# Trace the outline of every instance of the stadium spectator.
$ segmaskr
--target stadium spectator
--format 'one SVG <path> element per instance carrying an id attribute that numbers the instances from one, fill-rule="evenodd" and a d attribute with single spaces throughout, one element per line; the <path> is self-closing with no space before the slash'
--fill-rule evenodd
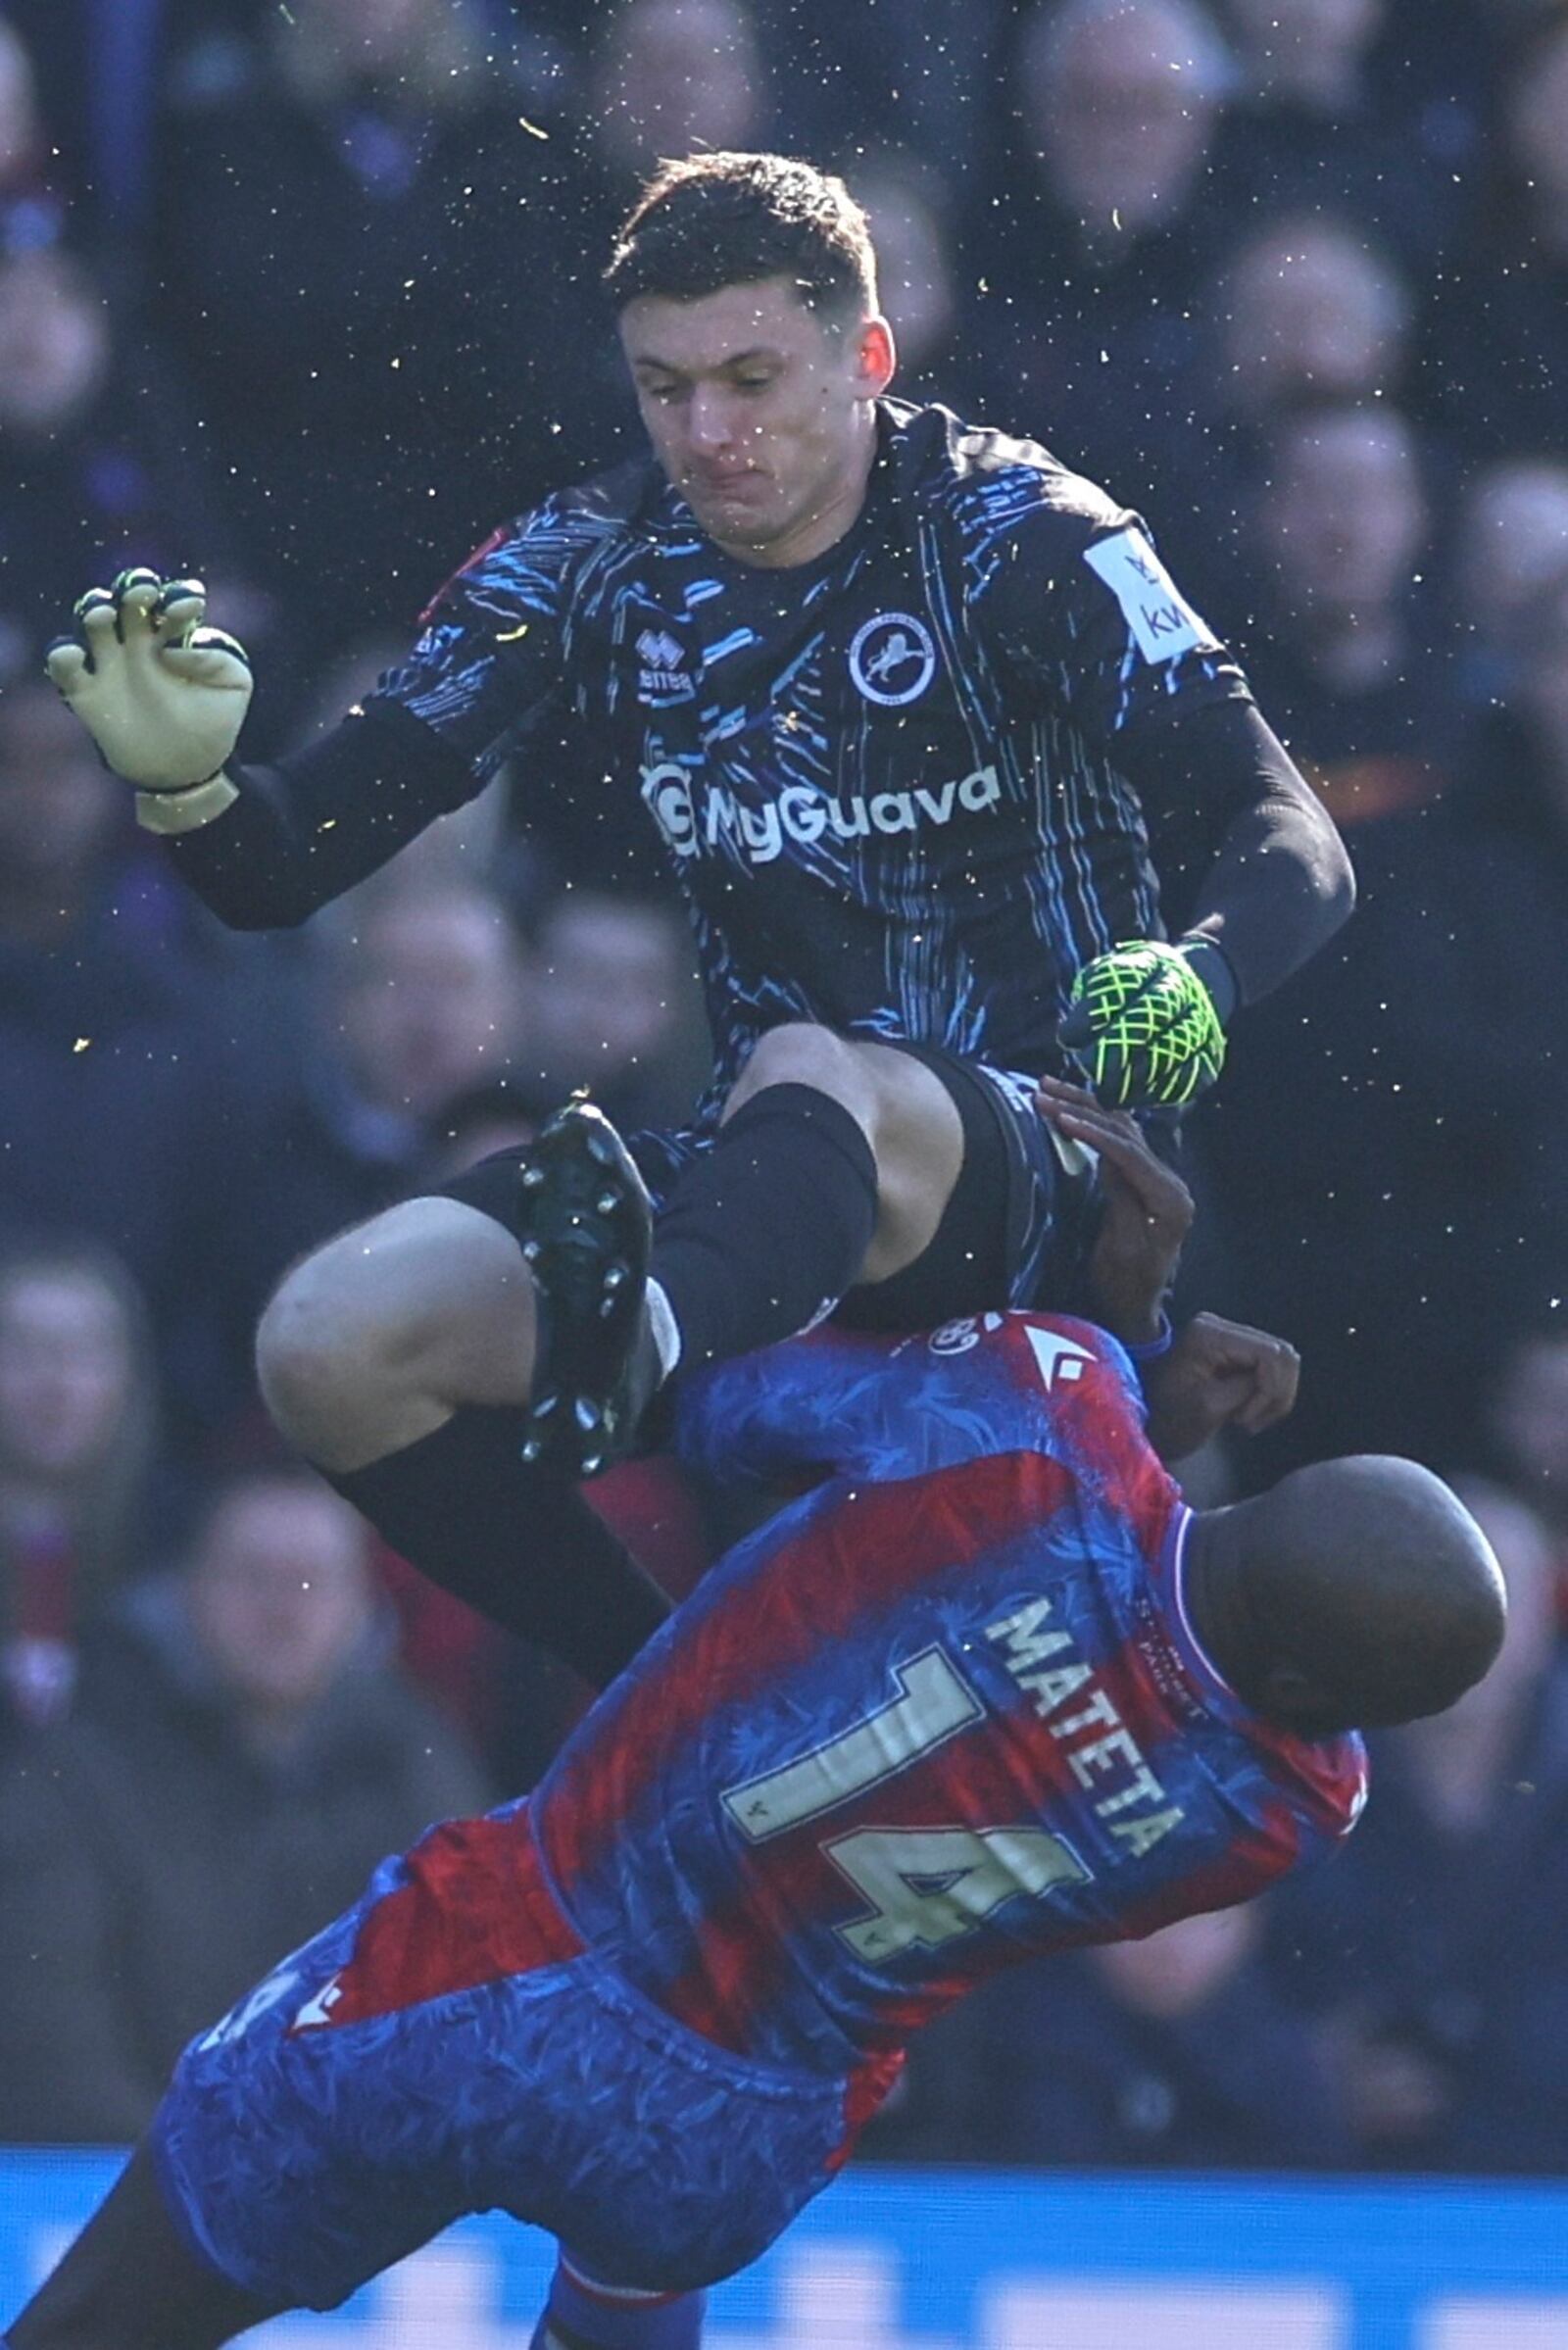
<path id="1" fill-rule="evenodd" d="M 767 79 L 776 136 L 784 149 L 825 165 L 832 157 L 854 158 L 871 138 L 892 139 L 965 171 L 983 145 L 988 126 L 987 77 L 998 30 L 1011 11 L 1013 0 L 924 0 L 920 9 L 846 8 L 827 0 L 748 0 L 751 39 Z M 527 32 L 554 40 L 571 62 L 604 43 L 607 11 L 599 0 L 506 0 Z M 710 71 L 708 60 L 698 60 L 692 69 L 699 81 Z"/>
<path id="2" fill-rule="evenodd" d="M 519 1012 L 517 946 L 506 907 L 475 883 L 450 883 L 393 890 L 368 907 L 356 940 L 338 948 L 331 1025 L 349 1081 L 370 1111 L 424 1123 L 448 1102 L 505 1064 L 515 1041 Z"/>
<path id="3" fill-rule="evenodd" d="M 1322 2016 L 1324 2046 L 1342 2080 L 1361 2162 L 1379 2167 L 1558 2172 L 1568 2160 L 1568 1974 L 1562 1962 L 1568 1911 L 1568 1672 L 1556 1629 L 1554 1549 L 1527 1505 L 1495 1490 L 1461 1489 L 1495 1550 L 1508 1590 L 1508 1628 L 1498 1664 L 1449 1714 L 1375 1738 L 1368 1815 L 1338 1865 L 1317 1880 L 1309 1900 L 1287 1887 L 1274 1914 L 1283 1982 Z"/>
<path id="4" fill-rule="evenodd" d="M 53 152 L 75 217 L 83 222 L 95 252 L 112 261 L 119 282 L 139 281 L 155 215 L 158 179 L 171 161 L 171 137 L 182 98 L 218 90 L 244 69 L 245 43 L 268 12 L 268 0 L 7 0 L 7 12 L 32 49 Z"/>
<path id="5" fill-rule="evenodd" d="M 271 1015 L 263 957 L 218 945 L 128 834 L 116 791 L 49 685 L 28 677 L 0 696 L 0 1242 L 93 1238 L 119 1254 L 148 1300 L 181 1443 L 211 1429 L 251 1393 L 251 1334 L 260 1300 L 242 1280 L 243 1237 L 267 1197 L 265 1110 L 255 1080 Z"/>
<path id="6" fill-rule="evenodd" d="M 1410 289 L 1391 258 L 1378 252 L 1349 216 L 1307 212 L 1283 216 L 1250 232 L 1229 254 L 1205 292 L 1187 376 L 1173 386 L 1164 411 L 1174 464 L 1166 480 L 1163 545 L 1200 607 L 1221 628 L 1232 626 L 1251 552 L 1252 486 L 1267 465 L 1270 435 L 1301 409 L 1342 402 L 1367 403 L 1397 395 L 1404 375 L 1414 304 Z"/>
<path id="7" fill-rule="evenodd" d="M 640 185 L 660 157 L 704 148 L 751 151 L 769 143 L 766 74 L 754 21 L 743 0 L 626 0 L 603 24 L 593 95 L 600 153 L 617 183 L 613 198 L 616 217 L 628 209 Z"/>
<path id="8" fill-rule="evenodd" d="M 1456 736 L 1448 759 L 1455 778 L 1438 801 L 1356 831 L 1360 908 L 1342 945 L 1280 1005 L 1265 1005 L 1228 1069 L 1224 1102 L 1205 1139 L 1225 1219 L 1236 1296 L 1301 1346 L 1309 1367 L 1283 1454 L 1306 1458 L 1344 1440 L 1471 1461 L 1482 1447 L 1482 1401 L 1521 1332 L 1547 1328 L 1568 1253 L 1568 1068 L 1560 1050 L 1560 973 L 1568 942 L 1568 592 L 1537 600 L 1513 698 Z"/>
<path id="9" fill-rule="evenodd" d="M 1093 271 L 1116 267 L 1123 251 L 1176 223 L 1200 182 L 1230 78 L 1225 55 L 1205 11 L 1171 0 L 1068 0 L 1065 7 L 1033 10 L 1025 27 L 1019 52 L 1020 101 L 1047 197 L 1076 243 L 1078 260 Z"/>
<path id="10" fill-rule="evenodd" d="M 1418 36 L 1396 38 L 1388 0 L 1222 0 L 1239 54 L 1241 86 L 1216 154 L 1216 172 L 1229 204 L 1255 218 L 1285 209 L 1347 209 L 1417 269 L 1433 266 L 1455 222 L 1457 180 L 1475 157 L 1482 128 L 1476 94 L 1485 87 L 1474 70 L 1475 42 L 1442 1 L 1425 13 Z"/>
<path id="11" fill-rule="evenodd" d="M 1568 145 L 1562 130 L 1568 116 L 1568 18 L 1556 9 L 1515 44 L 1503 81 L 1486 169 L 1479 172 L 1468 223 L 1434 294 L 1426 330 L 1421 395 L 1423 414 L 1442 426 L 1459 457 L 1473 461 L 1568 455 L 1568 417 L 1560 394 L 1568 373 Z"/>
<path id="12" fill-rule="evenodd" d="M 1170 382 L 1190 364 L 1196 345 L 1195 301 L 1219 248 L 1224 223 L 1207 196 L 1207 163 L 1232 74 L 1226 50 L 1199 0 L 1068 0 L 1031 9 L 1002 64 L 1007 134 L 995 144 L 969 239 L 969 271 L 984 284 L 976 315 L 988 413 L 1012 417 L 1070 464 L 1121 495 L 1135 491 L 1158 533 L 1176 461 L 1166 415 Z"/>
<path id="13" fill-rule="evenodd" d="M 1416 437 L 1402 414 L 1388 402 L 1308 407 L 1285 418 L 1270 437 L 1249 532 L 1257 569 L 1256 608 L 1243 633 L 1255 690 L 1295 756 L 1342 825 L 1353 825 L 1433 797 L 1444 781 L 1440 759 L 1452 712 L 1452 665 L 1439 621 L 1429 558 L 1434 524 Z"/>
<path id="14" fill-rule="evenodd" d="M 1220 405 L 1252 425 L 1264 425 L 1298 407 L 1336 400 L 1384 400 L 1401 389 L 1410 322 L 1410 290 L 1397 269 L 1346 214 L 1304 213 L 1270 220 L 1230 253 L 1215 299 L 1220 332 Z"/>
<path id="15" fill-rule="evenodd" d="M 603 445 L 588 429 L 566 319 L 584 290 L 570 282 L 569 232 L 578 203 L 567 152 L 493 40 L 475 0 L 319 0 L 308 10 L 271 13 L 265 45 L 239 86 L 189 119 L 158 241 L 159 308 L 205 395 L 213 443 L 235 475 L 243 522 L 270 567 L 282 568 L 318 656 L 378 625 L 404 627 L 417 604 L 501 513 L 514 513 Z"/>
<path id="16" fill-rule="evenodd" d="M 1560 1602 L 1568 1599 L 1568 1332 L 1551 1327 L 1522 1331 L 1504 1364 L 1486 1419 L 1494 1463 L 1539 1517 L 1556 1548 Z"/>
<path id="17" fill-rule="evenodd" d="M 155 1433 L 157 1379 L 142 1303 L 123 1269 L 106 1252 L 81 1244 L 64 1244 L 0 1258 L 0 1721 L 37 1727 L 65 1712 L 74 1688 L 80 1640 L 122 1580 L 140 1563 L 144 1506 Z"/>
<path id="18" fill-rule="evenodd" d="M 201 1526 L 184 1573 L 151 1580 L 132 1593 L 87 1662 L 74 1714 L 11 1755 L 0 1779 L 0 2139 L 121 2141 L 143 2126 L 178 2047 L 295 1941 L 325 1923 L 378 1859 L 433 1820 L 486 1801 L 487 1789 L 469 1755 L 386 1659 L 388 1629 L 374 1605 L 363 1528 L 349 1507 L 303 1470 L 254 1473 L 220 1492 Z"/>
<path id="19" fill-rule="evenodd" d="M 707 1050 L 686 927 L 678 909 L 664 904 L 573 889 L 561 894 L 547 906 L 536 929 L 531 961 L 532 985 L 517 1064 L 532 1096 L 553 1103 L 583 1084 L 616 1123 L 633 1128 L 678 1117 Z"/>
<path id="20" fill-rule="evenodd" d="M 1467 701 L 1482 710 L 1510 700 L 1528 674 L 1541 636 L 1544 612 L 1550 630 L 1550 601 L 1568 579 L 1568 460 L 1503 458 L 1481 470 L 1472 482 L 1459 514 L 1456 556 L 1458 606 L 1469 640 L 1462 657 Z"/>
<path id="21" fill-rule="evenodd" d="M 241 1243 L 249 1261 L 247 1286 L 262 1297 L 296 1254 L 344 1224 L 370 1214 L 404 1193 L 425 1166 L 448 1103 L 504 1074 L 524 1037 L 524 967 L 507 907 L 481 884 L 456 876 L 382 885 L 360 904 L 352 925 L 335 921 L 317 938 L 313 976 L 308 984 L 301 1046 L 281 1071 L 280 1095 L 270 1106 L 266 1158 L 270 1198 Z"/>
<path id="22" fill-rule="evenodd" d="M 1356 111 L 1368 100 L 1369 58 L 1386 15 L 1385 0 L 1223 0 L 1224 11 L 1238 46 L 1247 92 L 1276 106 L 1293 104 L 1320 111 L 1326 119 Z"/>
<path id="23" fill-rule="evenodd" d="M 877 142 L 889 142 L 940 163 L 957 181 L 967 176 L 982 157 L 993 118 L 988 87 L 999 32 L 1013 12 L 1014 0 L 926 0 L 918 10 L 840 7 L 827 0 L 804 7 L 796 0 L 752 0 L 786 149 L 825 162 L 834 156 L 855 180 L 861 155 Z"/>
<path id="24" fill-rule="evenodd" d="M 1037 1964 L 1006 1983 L 1003 1997 L 985 1988 L 911 2049 L 906 2091 L 868 2135 L 865 2152 L 889 2158 L 1078 2168 L 1317 2168 L 1343 2163 L 1350 2147 L 1335 2085 L 1307 2023 L 1281 2000 L 1260 1955 L 1266 1904 L 1186 1918 L 1150 1936 Z"/>
<path id="25" fill-rule="evenodd" d="M 64 245 L 0 237 L 0 471 L 8 484 L 0 510 L 0 599 L 38 632 L 54 627 L 88 577 L 106 580 L 134 562 L 183 569 L 197 545 L 262 642 L 272 634 L 277 617 L 250 580 L 223 498 L 218 493 L 199 428 L 157 353 L 120 344 L 114 332 L 106 279 Z"/>
<path id="26" fill-rule="evenodd" d="M 65 207 L 50 178 L 49 135 L 39 105 L 37 78 L 31 54 L 16 24 L 0 18 L 0 248 L 10 253 L 56 241 L 63 225 Z"/>
<path id="27" fill-rule="evenodd" d="M 1347 215 L 1309 214 L 1280 218 L 1250 236 L 1230 257 L 1225 275 L 1219 396 L 1235 413 L 1256 422 L 1307 402 L 1379 399 L 1399 392 L 1411 318 L 1411 298 L 1400 273 Z"/>

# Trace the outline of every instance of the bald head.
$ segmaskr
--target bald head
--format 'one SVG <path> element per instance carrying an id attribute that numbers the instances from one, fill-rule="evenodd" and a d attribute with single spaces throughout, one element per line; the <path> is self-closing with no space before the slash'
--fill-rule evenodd
<path id="1" fill-rule="evenodd" d="M 1292 1474 L 1263 1495 L 1194 1521 L 1192 1596 L 1200 1633 L 1240 1693 L 1263 1713 L 1309 1736 L 1393 1725 L 1444 1710 L 1486 1673 L 1500 1647 L 1505 1616 L 1503 1582 L 1490 1544 L 1472 1515 L 1443 1482 L 1413 1461 L 1366 1454 L 1314 1464 Z"/>

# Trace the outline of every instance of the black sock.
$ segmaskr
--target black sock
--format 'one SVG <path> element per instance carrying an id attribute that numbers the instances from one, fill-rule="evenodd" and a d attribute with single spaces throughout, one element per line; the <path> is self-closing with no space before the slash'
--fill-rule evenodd
<path id="1" fill-rule="evenodd" d="M 524 1414 L 514 1407 L 465 1406 L 435 1433 L 360 1470 L 329 1479 L 410 1564 L 507 1631 L 545 1647 L 597 1688 L 606 1687 L 670 1613 L 669 1601 L 574 1488 L 523 1463 Z"/>
<path id="2" fill-rule="evenodd" d="M 876 1224 L 877 1165 L 863 1131 L 845 1107 L 812 1087 L 791 1083 L 766 1087 L 749 1101 L 721 1130 L 713 1150 L 682 1172 L 656 1226 L 651 1274 L 668 1299 L 681 1335 L 681 1369 L 749 1351 L 801 1331 L 856 1283 Z"/>

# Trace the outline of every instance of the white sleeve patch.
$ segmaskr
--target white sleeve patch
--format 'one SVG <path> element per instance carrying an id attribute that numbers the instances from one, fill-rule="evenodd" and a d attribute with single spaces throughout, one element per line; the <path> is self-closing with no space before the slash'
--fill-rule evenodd
<path id="1" fill-rule="evenodd" d="M 1145 534 L 1132 526 L 1086 548 L 1085 560 L 1116 598 L 1140 651 L 1150 663 L 1162 663 L 1198 647 L 1213 647 L 1218 643 L 1202 619 L 1182 597 Z"/>

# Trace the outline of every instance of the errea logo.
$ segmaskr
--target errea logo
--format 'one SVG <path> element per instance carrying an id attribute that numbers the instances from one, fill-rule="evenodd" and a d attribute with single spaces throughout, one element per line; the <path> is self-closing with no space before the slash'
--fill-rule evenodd
<path id="1" fill-rule="evenodd" d="M 692 699 L 696 691 L 695 681 L 684 672 L 685 649 L 675 637 L 666 630 L 650 628 L 643 631 L 636 640 L 636 650 L 643 664 L 639 672 L 638 699 L 647 704 L 659 707 Z"/>

